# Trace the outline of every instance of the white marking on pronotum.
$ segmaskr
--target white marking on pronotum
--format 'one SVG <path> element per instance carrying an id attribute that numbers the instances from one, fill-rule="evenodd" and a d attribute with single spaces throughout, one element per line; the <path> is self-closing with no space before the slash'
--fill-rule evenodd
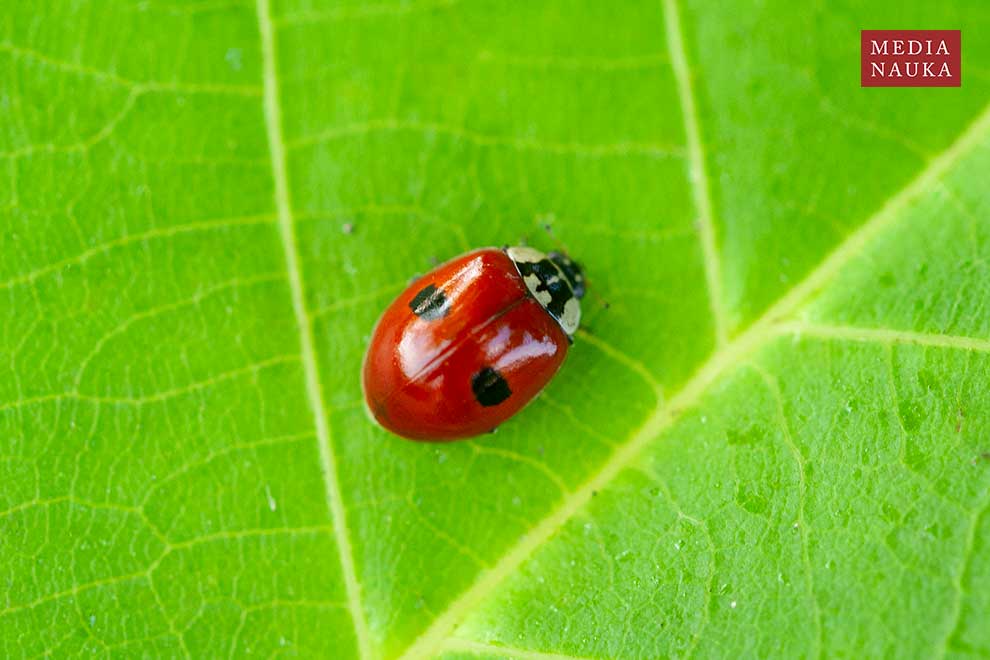
<path id="1" fill-rule="evenodd" d="M 523 263 L 537 263 L 548 258 L 544 253 L 536 249 L 524 246 L 515 246 L 507 249 L 507 254 L 513 261 Z"/>
<path id="2" fill-rule="evenodd" d="M 536 263 L 547 261 L 552 264 L 558 274 L 548 278 L 546 284 L 552 285 L 562 280 L 570 285 L 565 275 L 558 265 L 549 259 L 546 254 L 536 249 L 524 246 L 514 246 L 506 249 L 506 253 L 515 263 Z M 572 337 L 579 327 L 581 315 L 580 303 L 578 299 L 572 295 L 566 302 L 560 317 L 556 319 L 566 334 Z M 547 308 L 554 298 L 547 290 L 538 290 L 543 283 L 536 274 L 524 275 L 524 281 L 531 293 L 543 307 Z"/>
<path id="3" fill-rule="evenodd" d="M 579 326 L 581 317 L 581 311 L 580 304 L 577 298 L 571 297 L 565 304 L 563 312 L 559 321 L 565 332 L 569 335 L 573 335 L 577 330 Z"/>
<path id="4" fill-rule="evenodd" d="M 524 281 L 530 291 L 538 301 L 539 303 L 545 307 L 549 305 L 552 300 L 551 294 L 546 290 L 539 290 L 538 288 L 541 283 L 539 277 L 533 274 L 524 276 Z"/>

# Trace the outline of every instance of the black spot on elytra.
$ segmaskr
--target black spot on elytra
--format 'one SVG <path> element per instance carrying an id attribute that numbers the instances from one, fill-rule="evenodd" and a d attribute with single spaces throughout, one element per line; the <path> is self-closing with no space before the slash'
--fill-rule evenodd
<path id="1" fill-rule="evenodd" d="M 471 384 L 475 399 L 483 406 L 488 407 L 497 405 L 503 402 L 511 395 L 511 391 L 506 381 L 499 372 L 492 368 L 486 366 L 473 376 Z"/>
<path id="2" fill-rule="evenodd" d="M 447 315 L 449 308 L 447 303 L 447 299 L 443 291 L 432 284 L 424 288 L 410 301 L 409 306 L 416 315 L 425 320 L 430 321 L 442 318 Z"/>

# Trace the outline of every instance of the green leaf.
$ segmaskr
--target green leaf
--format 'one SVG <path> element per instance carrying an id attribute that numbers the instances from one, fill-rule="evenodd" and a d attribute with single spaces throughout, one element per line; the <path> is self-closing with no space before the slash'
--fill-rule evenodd
<path id="1" fill-rule="evenodd" d="M 440 0 L 373 2 L 75 2 L 7 3 L 0 26 L 0 607 L 0 655 L 443 657 L 887 656 L 990 655 L 990 261 L 990 42 L 978 36 L 990 17 L 982 2 L 757 3 Z M 543 224 L 585 265 L 592 282 L 584 327 L 561 374 L 529 408 L 490 437 L 443 446 L 404 442 L 373 426 L 362 408 L 358 369 L 372 323 L 412 274 L 474 246 L 526 241 L 551 248 Z M 961 88 L 860 89 L 858 77 L 860 28 L 962 28 L 964 50 Z"/>

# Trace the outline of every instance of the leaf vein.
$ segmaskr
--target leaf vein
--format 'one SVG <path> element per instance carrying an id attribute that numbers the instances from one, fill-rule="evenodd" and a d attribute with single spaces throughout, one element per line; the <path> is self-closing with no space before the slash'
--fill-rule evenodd
<path id="1" fill-rule="evenodd" d="M 960 558 L 959 565 L 953 575 L 952 579 L 956 594 L 953 604 L 951 616 L 946 626 L 946 632 L 940 647 L 942 657 L 945 657 L 950 649 L 962 622 L 962 606 L 966 593 L 964 582 L 969 571 L 975 549 L 977 530 L 983 518 L 990 509 L 990 488 L 985 487 L 986 491 L 982 500 L 972 513 L 967 527 L 963 550 Z"/>
<path id="2" fill-rule="evenodd" d="M 689 176 L 696 210 L 698 214 L 697 223 L 703 256 L 710 308 L 714 323 L 716 344 L 723 347 L 728 340 L 729 324 L 724 303 L 721 269 L 714 223 L 712 205 L 699 118 L 695 103 L 690 70 L 676 0 L 664 0 L 663 4 L 667 43 L 671 64 L 677 83 L 678 94 L 687 142 L 687 155 Z"/>
<path id="3" fill-rule="evenodd" d="M 78 254 L 17 276 L 0 283 L 0 290 L 12 288 L 20 285 L 32 283 L 40 278 L 73 265 L 81 265 L 94 257 L 131 244 L 160 239 L 188 233 L 195 233 L 229 228 L 273 223 L 274 215 L 259 215 L 198 221 L 185 224 L 153 228 L 139 233 L 125 235 L 91 247 Z"/>
<path id="4" fill-rule="evenodd" d="M 118 86 L 138 91 L 171 91 L 183 93 L 229 94 L 233 95 L 260 96 L 262 92 L 261 87 L 246 85 L 232 85 L 205 83 L 187 83 L 176 81 L 172 82 L 149 80 L 145 81 L 130 79 L 115 73 L 79 63 L 59 59 L 33 49 L 2 41 L 0 45 L 0 52 L 5 52 L 14 57 L 29 59 L 56 69 L 106 81 Z"/>
<path id="5" fill-rule="evenodd" d="M 0 412 L 43 403 L 67 401 L 77 401 L 102 405 L 141 406 L 153 403 L 159 403 L 180 396 L 208 388 L 220 383 L 247 375 L 253 375 L 264 369 L 299 361 L 300 355 L 282 355 L 259 361 L 255 363 L 216 374 L 209 378 L 178 387 L 140 396 L 115 396 L 95 394 L 73 391 L 35 396 L 12 401 L 0 405 Z"/>
<path id="6" fill-rule="evenodd" d="M 815 591 L 814 573 L 809 554 L 808 527 L 805 516 L 805 510 L 807 495 L 806 460 L 794 440 L 784 408 L 784 401 L 777 378 L 756 364 L 752 366 L 759 374 L 773 397 L 776 408 L 775 412 L 783 435 L 784 442 L 796 465 L 798 474 L 798 506 L 796 523 L 800 539 L 802 563 L 806 577 L 805 585 L 812 616 L 812 622 L 815 634 L 813 657 L 819 658 L 822 656 L 823 634 L 821 611 Z"/>
<path id="7" fill-rule="evenodd" d="M 385 3 L 325 10 L 309 10 L 283 16 L 275 20 L 276 26 L 283 26 L 313 24 L 321 22 L 332 22 L 373 18 L 378 17 L 399 17 L 418 12 L 449 8 L 459 4 L 463 0 L 430 0 L 417 3 Z"/>
<path id="8" fill-rule="evenodd" d="M 279 230 L 289 281 L 292 305 L 298 327 L 306 392 L 314 419 L 328 510 L 330 514 L 358 650 L 363 659 L 371 656 L 371 640 L 360 599 L 360 591 L 347 527 L 345 510 L 337 472 L 328 417 L 324 404 L 312 329 L 312 320 L 306 306 L 304 285 L 291 206 L 282 122 L 276 59 L 275 25 L 272 19 L 269 0 L 257 0 L 257 15 L 261 44 L 264 84 L 264 112 L 274 183 L 274 191 Z"/>
<path id="9" fill-rule="evenodd" d="M 985 353 L 990 351 L 990 339 L 983 339 L 954 335 L 938 334 L 882 328 L 869 328 L 824 324 L 802 321 L 781 323 L 777 327 L 779 332 L 799 336 L 807 335 L 821 338 L 887 345 L 898 344 L 914 344 L 924 346 L 971 351 Z"/>
<path id="10" fill-rule="evenodd" d="M 549 652 L 534 651 L 516 648 L 508 646 L 489 644 L 458 638 L 452 638 L 442 646 L 445 650 L 456 651 L 463 651 L 475 654 L 483 654 L 519 660 L 589 660 L 583 657 Z"/>
<path id="11" fill-rule="evenodd" d="M 345 138 L 384 132 L 412 132 L 426 135 L 441 134 L 483 147 L 506 147 L 524 151 L 534 151 L 555 154 L 584 156 L 595 158 L 636 155 L 658 158 L 684 157 L 682 148 L 667 145 L 632 142 L 624 142 L 600 144 L 548 141 L 535 138 L 511 136 L 501 136 L 477 132 L 466 128 L 437 123 L 387 118 L 367 121 L 333 128 L 290 141 L 287 145 L 288 149 L 295 150 Z"/>

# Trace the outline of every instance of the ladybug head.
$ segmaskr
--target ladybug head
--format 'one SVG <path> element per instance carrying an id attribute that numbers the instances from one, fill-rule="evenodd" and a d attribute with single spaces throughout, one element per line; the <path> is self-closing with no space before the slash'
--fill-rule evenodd
<path id="1" fill-rule="evenodd" d="M 585 280 L 582 268 L 578 263 L 570 259 L 566 254 L 558 252 L 550 252 L 547 256 L 561 271 L 565 276 L 572 290 L 573 294 L 576 298 L 581 299 L 585 293 Z"/>

